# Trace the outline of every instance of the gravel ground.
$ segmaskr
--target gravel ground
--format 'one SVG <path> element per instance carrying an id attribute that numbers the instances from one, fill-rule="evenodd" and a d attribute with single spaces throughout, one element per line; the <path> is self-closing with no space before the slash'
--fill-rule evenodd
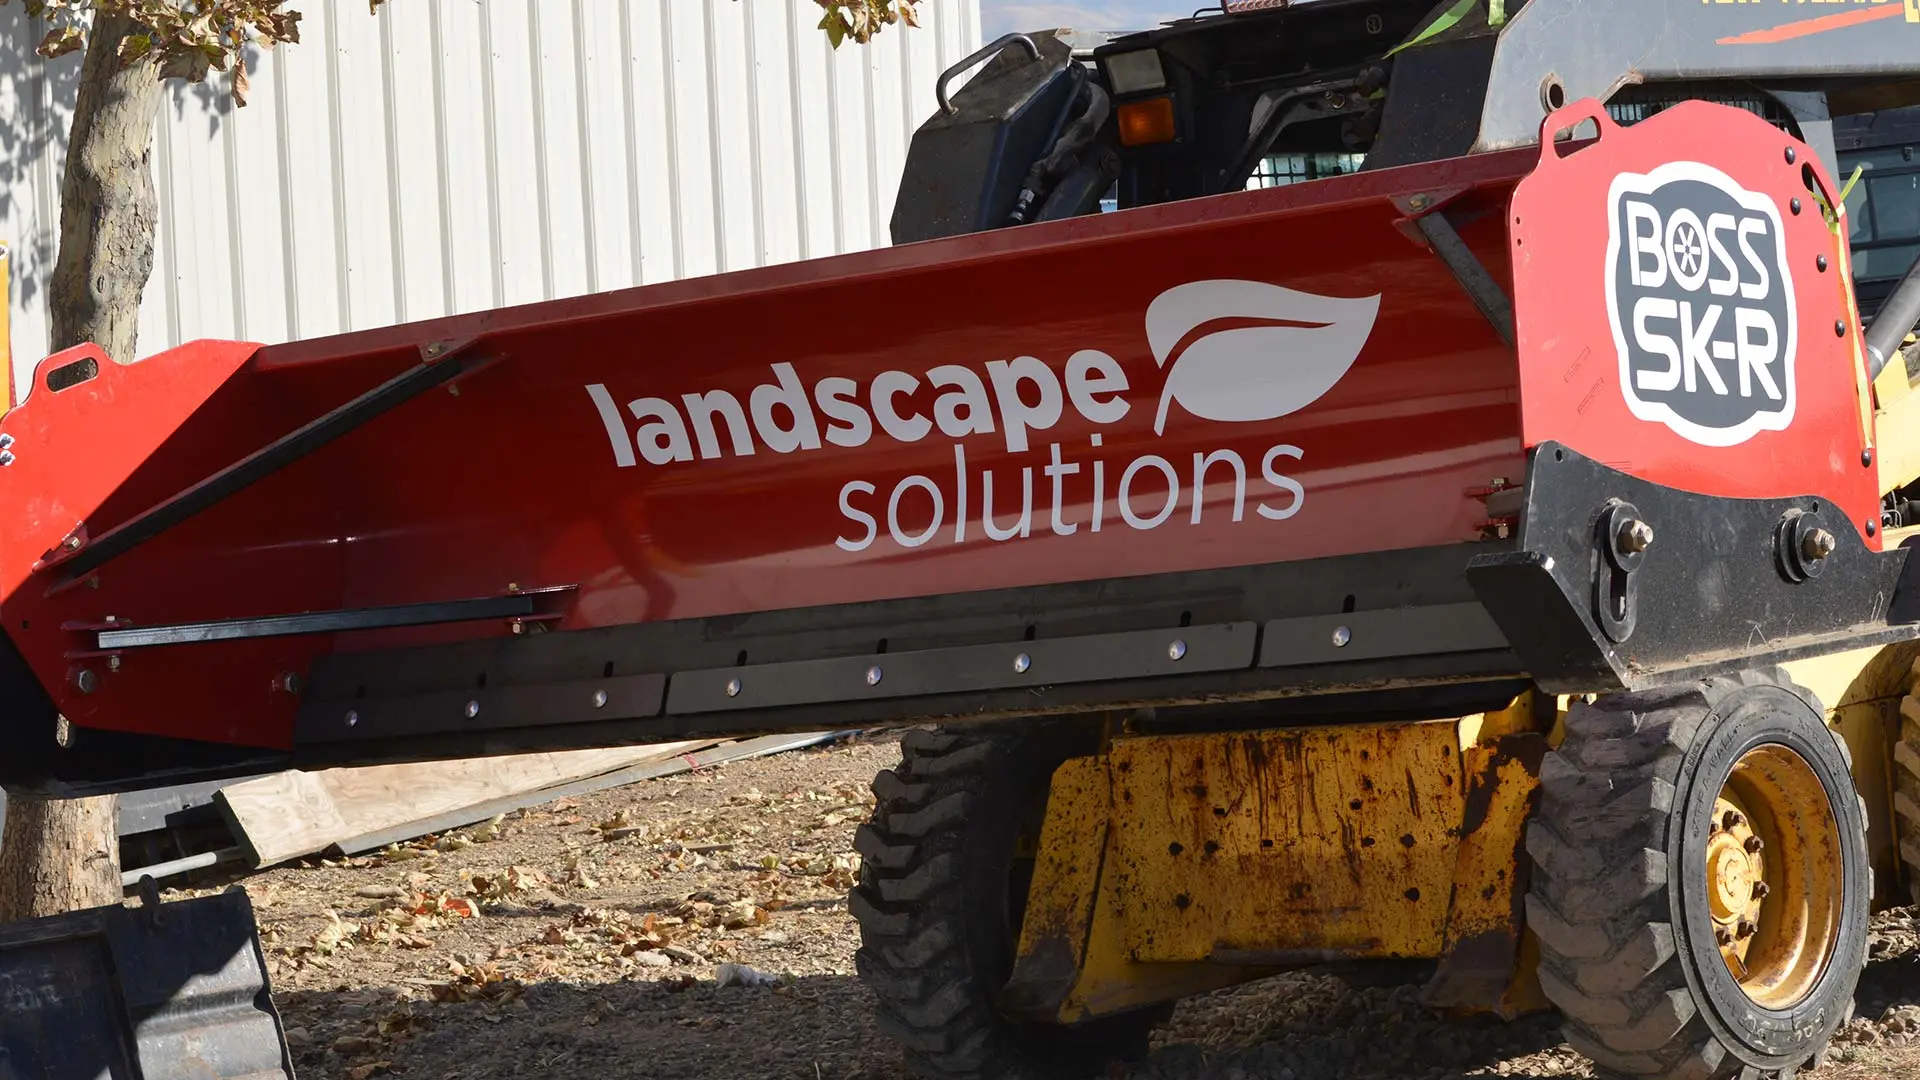
<path id="1" fill-rule="evenodd" d="M 546 1075 L 638 1080 L 909 1080 L 898 1054 L 873 1028 L 869 996 L 852 973 L 858 934 L 843 900 L 855 867 L 851 834 L 870 808 L 870 776 L 898 761 L 897 745 L 887 739 L 781 755 L 547 805 L 486 825 L 359 859 L 294 865 L 243 879 L 257 907 L 279 1003 L 303 1080 L 364 1080 L 390 1074 L 421 1080 L 469 1080 Z M 1589 1077 L 1594 1073 L 1561 1042 L 1548 1015 L 1513 1022 L 1439 1017 L 1417 1006 L 1413 985 L 1357 987 L 1324 975 L 1282 976 L 1182 1003 L 1145 1065 L 1111 1071 L 1112 1080 L 1390 1080 L 1476 1076 Z M 1853 1020 L 1817 1080 L 1920 1077 L 1920 957 L 1913 915 L 1899 910 L 1876 918 L 1872 959 Z"/>

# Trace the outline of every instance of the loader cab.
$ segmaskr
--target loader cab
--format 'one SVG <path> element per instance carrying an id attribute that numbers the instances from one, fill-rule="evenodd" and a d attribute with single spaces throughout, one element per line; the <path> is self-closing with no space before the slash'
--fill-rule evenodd
<path id="1" fill-rule="evenodd" d="M 1120 172 L 1113 194 L 1114 206 L 1124 209 L 1358 171 L 1380 128 L 1389 63 L 1382 57 L 1416 29 L 1430 5 L 1391 0 L 1321 0 L 1295 7 L 1213 13 L 1103 42 L 1084 56 L 1111 95 Z"/>
<path id="2" fill-rule="evenodd" d="M 1861 313 L 1870 319 L 1920 253 L 1920 107 L 1863 113 L 1836 119 L 1835 140 L 1842 183 L 1858 169 L 1861 174 L 1847 198 L 1856 290 Z"/>

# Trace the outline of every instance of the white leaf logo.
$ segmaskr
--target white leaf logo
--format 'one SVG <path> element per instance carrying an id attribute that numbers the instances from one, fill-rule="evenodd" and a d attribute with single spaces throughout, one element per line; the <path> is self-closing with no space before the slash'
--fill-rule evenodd
<path id="1" fill-rule="evenodd" d="M 1168 371 L 1156 421 L 1156 434 L 1163 434 L 1170 403 L 1177 401 L 1190 415 L 1222 422 L 1266 421 L 1283 417 L 1308 406 L 1329 391 L 1349 370 L 1370 336 L 1378 315 L 1381 295 L 1351 299 L 1318 296 L 1265 283 L 1240 280 L 1209 280 L 1189 283 L 1168 290 L 1155 299 L 1145 315 L 1148 340 L 1158 365 Z"/>

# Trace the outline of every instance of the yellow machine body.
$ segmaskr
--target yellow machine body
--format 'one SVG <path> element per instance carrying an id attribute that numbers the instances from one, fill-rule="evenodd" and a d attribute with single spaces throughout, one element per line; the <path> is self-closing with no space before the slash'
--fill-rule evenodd
<path id="1" fill-rule="evenodd" d="M 1121 737 L 1101 755 L 1068 760 L 1054 775 L 1015 971 L 1002 1002 L 1027 1016 L 1073 1022 L 1301 966 L 1362 960 L 1442 960 L 1427 996 L 1435 1004 L 1518 1012 L 1534 1002 L 1526 984 L 1520 909 L 1524 830 L 1556 711 L 1552 700 L 1528 694 L 1503 713 L 1422 723 L 1355 724 L 1216 734 Z"/>
<path id="2" fill-rule="evenodd" d="M 1513 1015 L 1548 1007 L 1533 976 L 1533 949 L 1525 930 L 1526 824 L 1536 804 L 1540 761 L 1557 739 L 1566 701 L 1529 693 L 1502 712 L 1416 723 L 1344 724 L 1211 734 L 1118 736 L 1100 754 L 1068 760 L 1053 776 L 1013 977 L 1003 993 L 1002 1007 L 1035 1020 L 1075 1023 L 1303 967 L 1364 961 L 1437 960 L 1423 996 L 1434 1007 Z M 1852 750 L 1856 783 L 1867 807 L 1878 907 L 1905 903 L 1894 811 L 1894 759 L 1903 707 L 1920 715 L 1912 689 L 1920 642 L 1813 658 L 1786 666 L 1794 680 L 1814 691 Z"/>

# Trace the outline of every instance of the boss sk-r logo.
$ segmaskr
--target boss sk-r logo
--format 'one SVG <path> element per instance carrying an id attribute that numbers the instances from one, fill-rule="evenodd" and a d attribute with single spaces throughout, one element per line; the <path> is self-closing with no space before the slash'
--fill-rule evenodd
<path id="1" fill-rule="evenodd" d="M 1793 421 L 1796 393 L 1797 312 L 1780 210 L 1770 195 L 1745 189 L 1724 173 L 1704 164 L 1676 161 L 1646 174 L 1622 174 L 1614 179 L 1609 197 L 1610 231 L 1606 285 L 1612 332 L 1619 355 L 1621 391 L 1633 416 L 1662 424 L 1692 442 L 1717 447 L 1737 445 L 1764 431 L 1785 430 Z"/>

